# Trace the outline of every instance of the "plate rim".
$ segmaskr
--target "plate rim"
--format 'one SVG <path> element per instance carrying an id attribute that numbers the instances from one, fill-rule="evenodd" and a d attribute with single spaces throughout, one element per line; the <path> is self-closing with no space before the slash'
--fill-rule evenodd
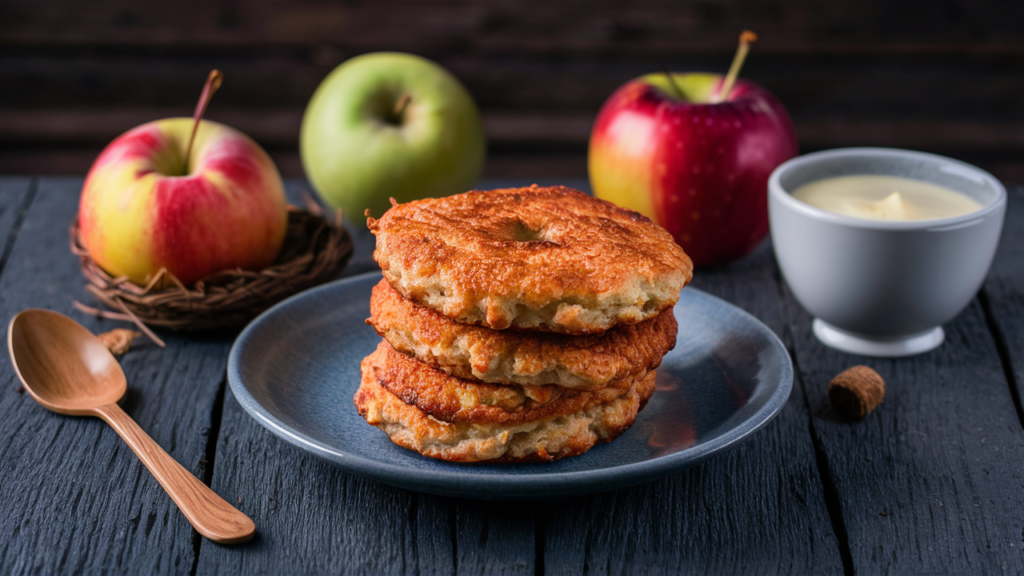
<path id="1" fill-rule="evenodd" d="M 249 392 L 242 380 L 239 360 L 241 351 L 266 319 L 295 304 L 323 292 L 336 290 L 340 287 L 379 279 L 382 272 L 372 271 L 327 283 L 296 294 L 276 304 L 259 315 L 244 328 L 232 344 L 227 363 L 227 380 L 233 395 L 246 413 L 275 436 L 336 466 L 348 473 L 386 484 L 419 492 L 496 499 L 538 498 L 595 492 L 638 484 L 680 471 L 730 449 L 768 424 L 779 412 L 788 400 L 794 383 L 792 359 L 779 337 L 759 319 L 736 305 L 696 288 L 686 287 L 686 291 L 717 301 L 750 322 L 767 335 L 771 346 L 780 353 L 782 371 L 780 380 L 763 405 L 735 426 L 706 441 L 680 451 L 636 462 L 603 468 L 565 472 L 542 472 L 526 475 L 473 474 L 471 469 L 427 470 L 378 461 L 327 445 L 295 429 L 278 419 Z M 472 466 L 472 463 L 447 463 L 456 466 Z"/>

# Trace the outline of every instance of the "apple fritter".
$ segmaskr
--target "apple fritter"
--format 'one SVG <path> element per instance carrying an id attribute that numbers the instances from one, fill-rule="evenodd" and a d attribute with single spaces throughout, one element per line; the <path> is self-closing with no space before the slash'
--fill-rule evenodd
<path id="1" fill-rule="evenodd" d="M 473 191 L 443 198 L 420 200 L 394 206 L 378 219 L 368 217 L 368 226 L 376 237 L 375 257 L 389 283 L 406 298 L 460 322 L 480 325 L 499 330 L 511 328 L 578 334 L 600 333 L 618 324 L 634 324 L 653 317 L 678 302 L 679 293 L 692 277 L 692 262 L 666 231 L 645 216 L 564 186 L 534 187 Z"/>
<path id="2" fill-rule="evenodd" d="M 675 346 L 677 323 L 672 309 L 665 310 L 653 318 L 634 325 L 617 326 L 600 335 L 576 335 L 508 330 L 500 331 L 456 322 L 432 310 L 405 299 L 383 279 L 373 290 L 370 303 L 371 317 L 366 321 L 397 350 L 460 378 L 499 384 L 509 383 L 524 386 L 544 386 L 552 384 L 566 388 L 590 390 L 600 388 L 618 380 L 631 380 L 659 366 L 664 355 Z"/>
<path id="3" fill-rule="evenodd" d="M 502 462 L 549 461 L 584 453 L 597 443 L 611 441 L 630 427 L 654 390 L 655 371 L 649 372 L 645 378 L 631 384 L 605 400 L 585 403 L 579 410 L 545 415 L 535 412 L 538 417 L 511 421 L 463 420 L 447 421 L 430 414 L 414 403 L 406 403 L 379 379 L 380 373 L 374 370 L 376 353 L 364 359 L 361 385 L 354 397 L 355 406 L 366 421 L 384 431 L 394 443 L 427 456 L 450 461 L 467 462 L 481 461 Z"/>
<path id="4" fill-rule="evenodd" d="M 614 381 L 605 387 L 590 391 L 574 390 L 552 385 L 535 387 L 483 383 L 461 379 L 423 363 L 397 351 L 383 340 L 375 352 L 363 360 L 361 368 L 403 402 L 413 405 L 433 417 L 448 422 L 474 422 L 513 425 L 540 418 L 571 414 L 619 397 L 632 386 L 633 380 Z"/>

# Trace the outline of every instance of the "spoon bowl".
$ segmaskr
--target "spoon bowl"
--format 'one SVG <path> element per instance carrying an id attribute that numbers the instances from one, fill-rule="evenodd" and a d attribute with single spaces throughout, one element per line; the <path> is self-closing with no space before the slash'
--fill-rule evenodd
<path id="1" fill-rule="evenodd" d="M 123 438 L 171 497 L 199 533 L 216 542 L 227 544 L 247 541 L 255 534 L 255 525 L 250 518 L 233 507 L 172 458 L 137 425 L 116 403 L 127 390 L 127 380 L 119 364 L 106 347 L 88 330 L 73 320 L 56 312 L 39 309 L 30 309 L 17 314 L 10 323 L 8 333 L 8 347 L 15 370 L 24 387 L 36 401 L 51 411 L 74 416 L 90 415 L 103 419 Z"/>
<path id="2" fill-rule="evenodd" d="M 43 309 L 29 309 L 18 314 L 12 319 L 8 333 L 8 342 L 13 364 L 19 378 L 33 398 L 49 410 L 68 415 L 92 415 L 96 408 L 117 402 L 126 392 L 127 380 L 119 364 L 106 347 L 87 329 L 64 315 Z"/>

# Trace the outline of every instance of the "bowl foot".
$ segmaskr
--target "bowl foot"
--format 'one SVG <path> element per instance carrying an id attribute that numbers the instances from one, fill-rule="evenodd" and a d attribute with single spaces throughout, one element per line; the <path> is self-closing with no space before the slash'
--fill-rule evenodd
<path id="1" fill-rule="evenodd" d="M 816 337 L 827 346 L 847 353 L 864 356 L 887 357 L 901 357 L 921 354 L 937 348 L 944 340 L 944 332 L 941 326 L 915 335 L 896 337 L 879 337 L 856 334 L 839 329 L 816 317 L 813 322 L 813 331 Z"/>

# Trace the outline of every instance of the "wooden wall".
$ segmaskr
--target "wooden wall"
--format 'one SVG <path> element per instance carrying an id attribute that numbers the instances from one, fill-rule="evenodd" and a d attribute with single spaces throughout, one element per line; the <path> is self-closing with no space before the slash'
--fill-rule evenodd
<path id="1" fill-rule="evenodd" d="M 984 166 L 1005 180 L 1024 183 L 1024 2 L 759 1 L 631 2 L 556 0 L 301 2 L 179 1 L 33 1 L 0 3 L 0 173 L 84 173 L 103 144 L 130 127 L 158 117 L 190 114 L 207 71 L 217 66 L 226 80 L 207 115 L 248 132 L 270 150 L 286 175 L 302 175 L 297 153 L 298 126 L 306 102 L 323 76 L 348 57 L 377 50 L 411 51 L 436 60 L 457 75 L 476 97 L 484 116 L 491 148 L 487 176 L 544 177 L 585 175 L 586 144 L 591 123 L 603 100 L 622 82 L 665 65 L 674 70 L 726 70 L 740 29 L 749 28 L 761 35 L 742 74 L 774 91 L 794 116 L 803 151 L 851 145 L 897 146 L 949 154 Z"/>

